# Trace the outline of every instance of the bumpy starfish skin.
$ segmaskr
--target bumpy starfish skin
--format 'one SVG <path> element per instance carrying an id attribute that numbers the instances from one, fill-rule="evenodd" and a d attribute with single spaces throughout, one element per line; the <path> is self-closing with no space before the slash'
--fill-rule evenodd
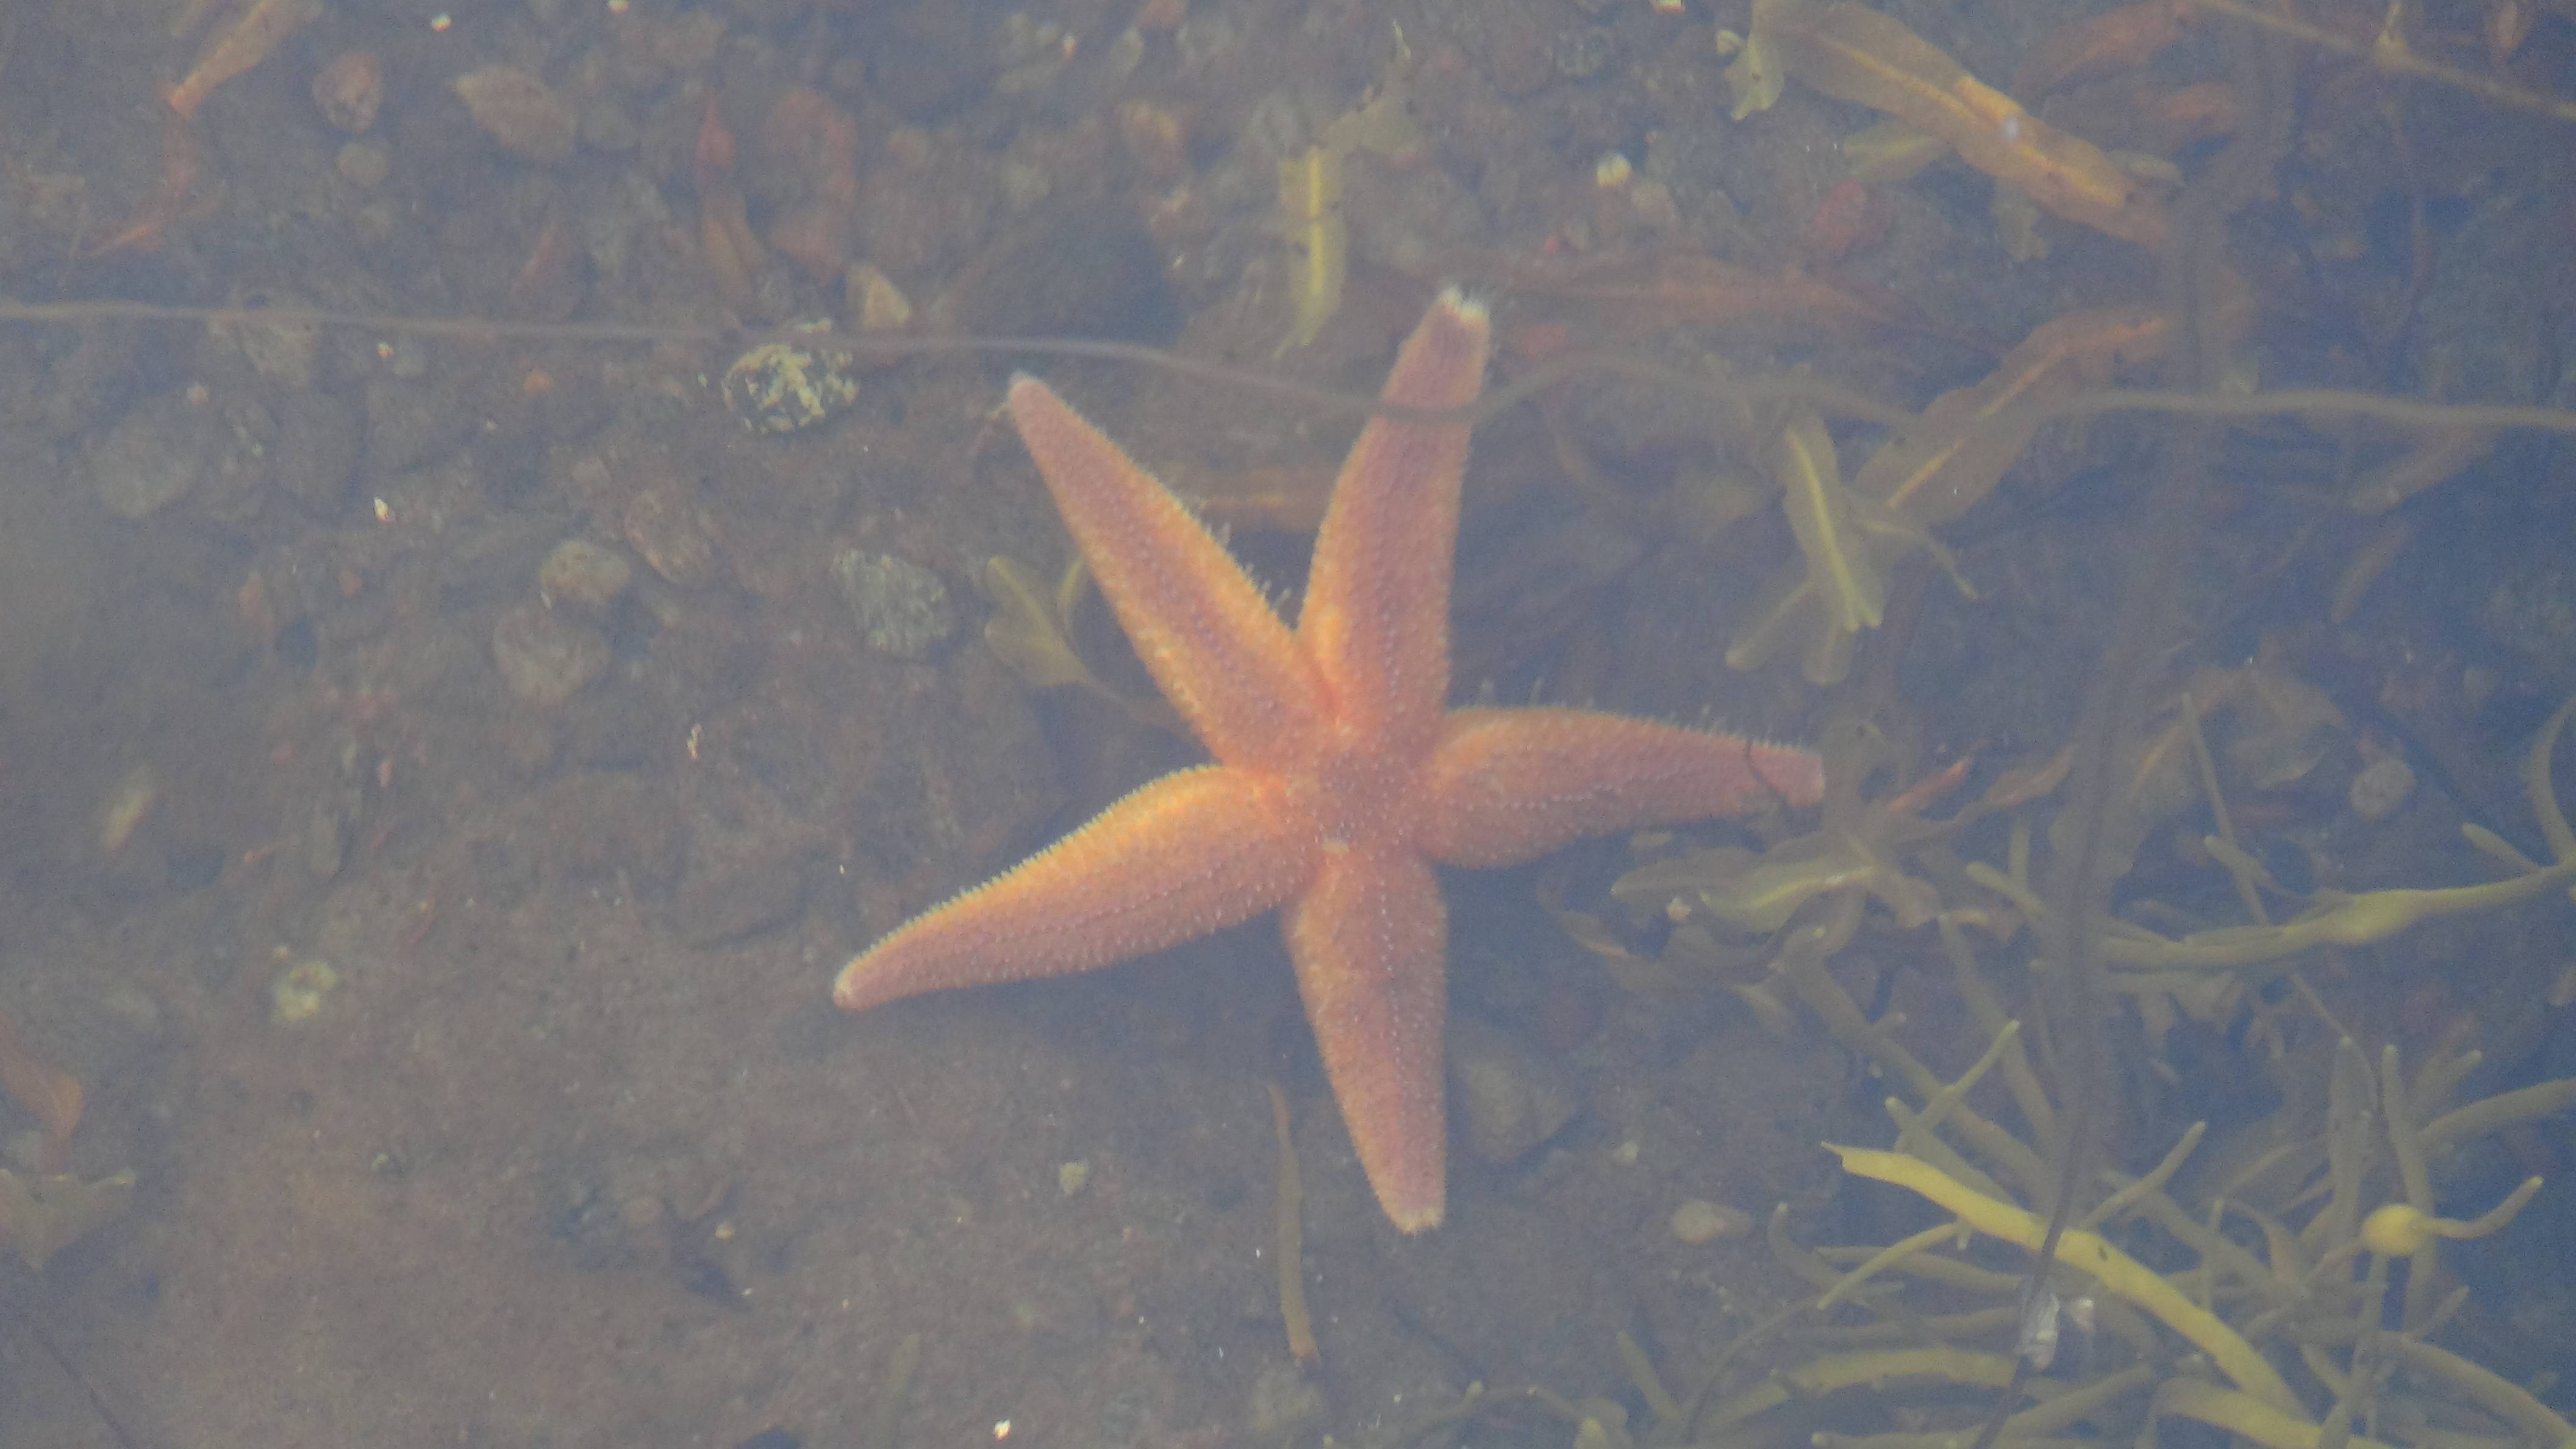
<path id="1" fill-rule="evenodd" d="M 1468 427 L 1382 415 L 1365 426 L 1334 487 L 1293 634 L 1213 536 L 1160 484 L 1034 378 L 1010 387 L 1009 410 L 1083 556 L 1149 672 L 1216 760 L 1148 784 L 1021 866 L 892 932 L 842 970 L 834 999 L 852 1011 L 928 991 L 1083 971 L 1152 952 L 1279 908 L 1302 999 L 1364 1171 L 1390 1219 L 1408 1233 L 1438 1224 L 1445 1199 L 1445 1114 L 1441 1044 L 1446 919 L 1432 865 L 1499 866 L 1528 861 L 1584 836 L 1820 798 L 1822 766 L 1812 752 L 1577 709 L 1443 709 L 1449 685 L 1449 594 Z M 1470 404 L 1481 388 L 1490 337 L 1485 309 L 1451 292 L 1438 299 L 1401 351 L 1382 397 L 1424 411 Z"/>

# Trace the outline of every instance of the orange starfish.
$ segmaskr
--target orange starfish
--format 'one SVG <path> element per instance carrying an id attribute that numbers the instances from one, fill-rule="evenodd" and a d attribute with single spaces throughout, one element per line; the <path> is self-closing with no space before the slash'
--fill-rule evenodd
<path id="1" fill-rule="evenodd" d="M 851 1011 L 934 990 L 1079 972 L 1156 951 L 1279 908 L 1305 1008 L 1363 1168 L 1386 1214 L 1407 1233 L 1437 1225 L 1445 1206 L 1443 1021 L 1446 916 L 1431 866 L 1495 867 L 1528 861 L 1582 837 L 1821 797 L 1821 762 L 1811 752 L 1601 713 L 1556 708 L 1443 710 L 1449 682 L 1449 597 L 1468 425 L 1381 416 L 1367 423 L 1343 467 L 1319 533 L 1297 629 L 1292 633 L 1214 536 L 1162 485 L 1034 378 L 1012 383 L 1008 408 L 1078 547 L 1147 668 L 1216 761 L 1153 781 L 1018 868 L 893 931 L 841 971 L 834 999 Z M 1490 342 L 1486 310 L 1450 291 L 1437 300 L 1401 351 L 1382 398 L 1404 409 L 1456 409 L 1479 395 Z"/>

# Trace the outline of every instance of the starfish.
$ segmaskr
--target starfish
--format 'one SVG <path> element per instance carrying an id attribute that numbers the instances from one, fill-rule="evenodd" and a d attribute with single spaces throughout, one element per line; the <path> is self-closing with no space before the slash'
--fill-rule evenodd
<path id="1" fill-rule="evenodd" d="M 1401 351 L 1381 397 L 1395 409 L 1366 424 L 1342 468 L 1319 533 L 1293 633 L 1215 536 L 1167 489 L 1033 377 L 1012 381 L 1007 408 L 1082 555 L 1145 666 L 1215 761 L 1152 781 L 1018 867 L 889 933 L 839 973 L 834 1000 L 852 1011 L 934 990 L 1076 973 L 1156 951 L 1277 909 L 1307 1015 L 1364 1172 L 1387 1216 L 1406 1233 L 1435 1227 L 1444 1213 L 1446 1129 L 1442 1056 L 1446 915 L 1432 866 L 1498 867 L 1529 861 L 1583 837 L 1821 798 L 1822 766 L 1813 752 L 1616 715 L 1563 708 L 1445 708 L 1450 673 L 1448 612 L 1468 423 L 1408 414 L 1463 408 L 1479 395 L 1490 343 L 1487 312 L 1452 289 L 1437 299 Z"/>

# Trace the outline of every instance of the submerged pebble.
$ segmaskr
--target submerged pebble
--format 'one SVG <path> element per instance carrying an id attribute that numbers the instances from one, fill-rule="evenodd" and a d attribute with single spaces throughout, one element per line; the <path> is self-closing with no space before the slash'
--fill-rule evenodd
<path id="1" fill-rule="evenodd" d="M 833 572 L 869 646 L 879 652 L 915 661 L 926 659 L 956 632 L 956 616 L 943 581 L 931 570 L 899 558 L 844 549 L 834 557 Z"/>
<path id="2" fill-rule="evenodd" d="M 624 538 L 659 576 L 682 588 L 701 588 L 712 582 L 717 568 L 710 524 L 682 484 L 672 477 L 648 483 L 625 502 L 621 520 Z"/>
<path id="3" fill-rule="evenodd" d="M 210 449 L 206 435 L 210 419 L 178 392 L 148 398 L 127 413 L 89 455 L 88 466 L 94 493 L 108 510 L 131 521 L 145 518 L 184 498 L 199 482 Z"/>
<path id="4" fill-rule="evenodd" d="M 538 584 L 543 597 L 550 602 L 570 606 L 595 615 L 604 615 L 631 583 L 632 567 L 625 556 L 613 549 L 583 537 L 564 540 L 550 552 L 538 570 Z"/>
<path id="5" fill-rule="evenodd" d="M 2348 804 L 2353 813 L 2364 821 L 2377 822 L 2395 813 L 2412 794 L 2416 777 L 2407 762 L 2398 755 L 2387 755 L 2374 760 L 2356 775 L 2348 789 Z"/>
<path id="6" fill-rule="evenodd" d="M 271 983 L 273 1021 L 279 1024 L 294 1024 L 308 1020 L 318 1014 L 325 998 L 339 983 L 339 972 L 327 961 L 316 957 L 295 962 L 280 971 Z"/>
<path id="7" fill-rule="evenodd" d="M 525 604 L 506 611 L 495 625 L 492 640 L 493 661 L 513 697 L 541 709 L 559 708 L 605 674 L 611 659 L 610 644 L 598 630 L 538 604 Z"/>
<path id="8" fill-rule="evenodd" d="M 745 428 L 754 432 L 785 433 L 813 426 L 854 402 L 860 390 L 849 370 L 854 360 L 847 353 L 774 341 L 752 348 L 734 361 L 723 376 L 721 390 L 728 409 Z M 799 325 L 797 330 L 821 333 L 830 331 L 827 319 Z"/>
<path id="9" fill-rule="evenodd" d="M 1330 1408 L 1321 1391 L 1293 1362 L 1271 1361 L 1254 1379 L 1246 1415 L 1246 1438 L 1252 1443 L 1285 1444 L 1301 1442 L 1306 1431 L 1324 1421 Z"/>
<path id="10" fill-rule="evenodd" d="M 574 150 L 578 127 L 576 114 L 540 78 L 514 66 L 488 65 L 456 78 L 451 86 L 484 131 L 507 151 L 530 161 L 552 164 L 567 160 Z"/>
<path id="11" fill-rule="evenodd" d="M 1450 1022 L 1447 1066 L 1469 1148 L 1482 1160 L 1501 1166 L 1517 1161 L 1562 1130 L 1577 1112 L 1578 1099 L 1572 1080 L 1558 1063 L 1503 1029 L 1470 1017 L 1459 1017 Z"/>
<path id="12" fill-rule="evenodd" d="M 1740 1237 L 1750 1232 L 1753 1225 L 1750 1215 L 1735 1207 L 1695 1198 L 1684 1201 L 1675 1208 L 1669 1219 L 1669 1227 L 1674 1237 L 1684 1244 L 1696 1246 L 1726 1238 Z"/>
<path id="13" fill-rule="evenodd" d="M 132 767 L 109 793 L 98 811 L 98 842 L 101 855 L 113 855 L 125 845 L 158 800 L 161 790 L 159 772 L 153 765 L 147 763 Z"/>
<path id="14" fill-rule="evenodd" d="M 312 85 L 313 100 L 329 125 L 351 135 L 362 133 L 373 127 L 384 98 L 384 81 L 381 61 L 374 53 L 363 50 L 344 52 L 319 70 Z"/>

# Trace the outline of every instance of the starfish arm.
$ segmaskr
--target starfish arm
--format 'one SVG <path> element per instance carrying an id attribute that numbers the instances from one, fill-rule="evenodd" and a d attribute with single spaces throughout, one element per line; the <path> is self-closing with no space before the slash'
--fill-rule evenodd
<path id="1" fill-rule="evenodd" d="M 1471 431 L 1465 423 L 1426 423 L 1380 415 L 1367 422 L 1346 460 L 1318 535 L 1297 632 L 1328 683 L 1339 721 L 1355 735 L 1382 740 L 1399 752 L 1428 744 L 1446 698 L 1449 666 L 1448 618 L 1461 485 Z M 1490 324 L 1485 309 L 1451 290 L 1442 294 L 1402 348 L 1381 397 L 1388 403 L 1427 409 L 1461 407 L 1478 397 L 1488 356 Z"/>
<path id="2" fill-rule="evenodd" d="M 1161 484 L 1042 383 L 1024 375 L 1013 381 L 1008 396 L 1010 414 L 1085 561 L 1145 666 L 1166 696 L 1220 763 L 1275 769 L 1295 762 L 1322 727 L 1326 697 L 1321 677 L 1259 589 L 1202 523 Z"/>
<path id="3" fill-rule="evenodd" d="M 1445 912 L 1432 871 L 1417 854 L 1398 848 L 1328 853 L 1314 881 L 1284 913 L 1284 934 L 1327 1075 L 1367 1178 L 1388 1217 L 1407 1234 L 1437 1226 L 1444 1211 L 1446 1130 L 1441 1039 L 1444 1006 Z"/>
<path id="4" fill-rule="evenodd" d="M 1603 713 L 1563 709 L 1467 709 L 1448 714 L 1423 782 L 1431 806 L 1419 843 L 1430 857 L 1444 864 L 1490 868 L 1526 862 L 1582 838 L 1656 824 L 1671 824 L 1757 809 L 1767 803 L 1814 804 L 1823 790 L 1821 759 L 1811 751 Z"/>
<path id="5" fill-rule="evenodd" d="M 1256 916 L 1288 900 L 1314 872 L 1318 847 L 1260 776 L 1220 765 L 1171 774 L 1130 794 L 1077 831 L 1003 875 L 902 926 L 845 966 L 835 983 L 834 1000 L 854 1011 L 929 991 L 1074 973 L 1156 951 Z"/>

